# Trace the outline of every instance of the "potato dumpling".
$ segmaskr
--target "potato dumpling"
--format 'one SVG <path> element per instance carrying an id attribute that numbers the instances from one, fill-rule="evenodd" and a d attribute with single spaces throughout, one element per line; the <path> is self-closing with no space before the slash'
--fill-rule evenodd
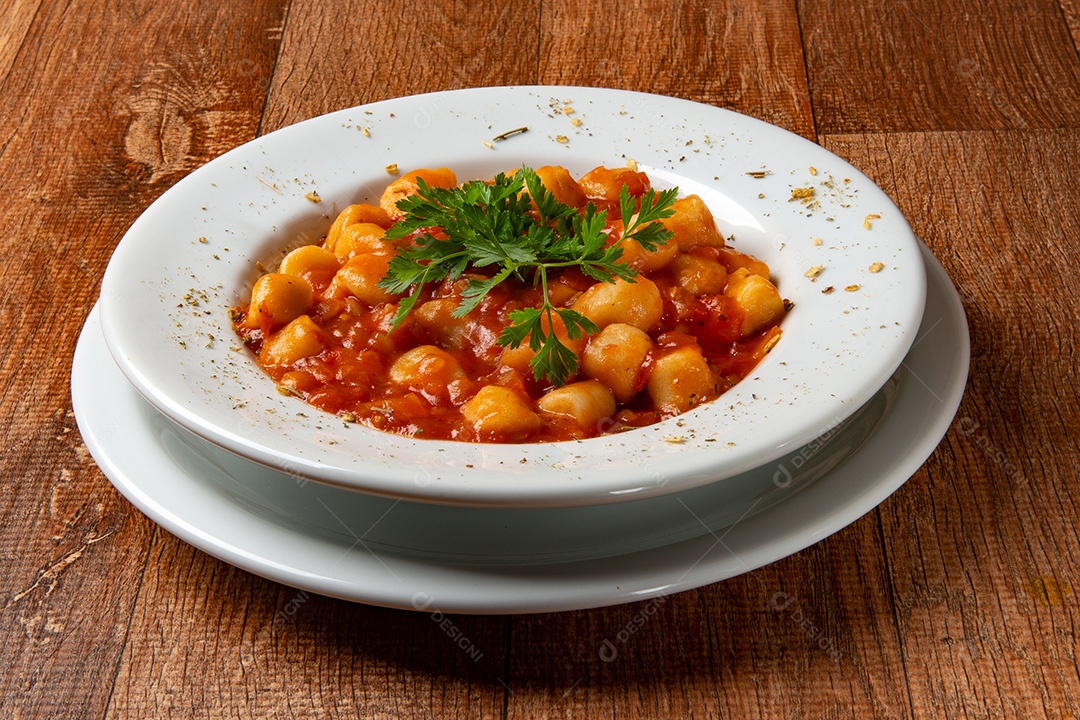
<path id="1" fill-rule="evenodd" d="M 632 283 L 618 278 L 615 282 L 601 282 L 593 285 L 578 298 L 573 305 L 573 309 L 589 318 L 601 329 L 613 323 L 626 323 L 647 331 L 653 328 L 660 320 L 663 314 L 663 302 L 658 288 L 652 281 L 639 275 Z"/>
<path id="2" fill-rule="evenodd" d="M 580 185 L 566 168 L 559 166 L 543 166 L 536 169 L 535 172 L 546 189 L 559 201 L 571 207 L 580 207 L 585 205 L 587 199 Z"/>
<path id="3" fill-rule="evenodd" d="M 362 254 L 373 254 L 392 255 L 396 250 L 396 246 L 392 243 L 383 239 L 386 231 L 379 225 L 372 223 L 355 223 L 344 228 L 339 235 L 333 251 L 335 255 L 341 258 L 348 258 Z"/>
<path id="4" fill-rule="evenodd" d="M 721 247 L 726 243 L 718 230 L 712 213 L 699 196 L 690 195 L 675 201 L 673 206 L 675 211 L 672 216 L 661 220 L 665 227 L 674 234 L 670 242 L 675 243 L 683 253 L 698 247 Z"/>
<path id="5" fill-rule="evenodd" d="M 679 255 L 672 263 L 671 271 L 676 281 L 680 286 L 696 296 L 722 293 L 727 283 L 728 275 L 724 266 L 718 260 L 688 253 Z"/>
<path id="6" fill-rule="evenodd" d="M 451 189 L 458 185 L 455 173 L 446 167 L 436 169 L 418 169 L 407 173 L 391 183 L 385 189 L 380 200 L 380 206 L 389 216 L 393 220 L 401 217 L 402 213 L 397 207 L 397 203 L 403 199 L 417 193 L 419 189 L 418 180 L 422 179 L 428 186 Z"/>
<path id="7" fill-rule="evenodd" d="M 565 385 L 550 391 L 541 397 L 537 402 L 538 407 L 544 412 L 573 419 L 584 429 L 592 429 L 598 427 L 603 420 L 612 418 L 616 409 L 615 399 L 610 388 L 599 380 L 587 380 Z"/>
<path id="8" fill-rule="evenodd" d="M 466 376 L 457 360 L 447 352 L 433 345 L 423 345 L 411 349 L 399 356 L 390 367 L 390 377 L 395 383 L 411 389 L 430 383 L 439 383 L 446 384 Z"/>
<path id="9" fill-rule="evenodd" d="M 513 390 L 498 385 L 488 385 L 481 388 L 475 396 L 461 406 L 462 417 L 483 437 L 516 440 L 523 439 L 541 427 L 541 419 L 525 400 Z"/>
<path id="10" fill-rule="evenodd" d="M 719 248 L 719 261 L 724 264 L 729 274 L 733 273 L 741 268 L 745 269 L 749 274 L 760 276 L 767 279 L 770 278 L 770 269 L 766 263 L 750 255 L 735 250 L 729 247 Z"/>
<path id="11" fill-rule="evenodd" d="M 323 245 L 329 251 L 334 252 L 340 234 L 343 229 L 353 224 L 360 223 L 373 223 L 385 229 L 390 227 L 391 220 L 387 212 L 380 207 L 364 203 L 350 205 L 342 211 L 331 225 Z"/>
<path id="12" fill-rule="evenodd" d="M 308 315 L 301 315 L 273 334 L 264 342 L 259 354 L 259 362 L 265 365 L 278 366 L 291 365 L 305 358 L 319 354 L 325 347 L 325 334 Z"/>
<path id="13" fill-rule="evenodd" d="M 680 252 L 677 243 L 672 240 L 657 246 L 655 250 L 651 251 L 646 250 L 638 241 L 631 238 L 621 238 L 616 243 L 622 250 L 621 261 L 640 273 L 651 273 L 662 269 L 672 262 Z M 615 225 L 617 231 L 621 233 L 622 229 L 622 223 L 618 221 Z"/>
<path id="14" fill-rule="evenodd" d="M 231 310 L 235 331 L 282 390 L 293 392 L 315 407 L 375 428 L 411 437 L 474 442 L 551 442 L 581 439 L 658 422 L 710 401 L 744 376 L 778 340 L 786 304 L 771 282 L 767 263 L 727 246 L 705 201 L 693 194 L 673 201 L 670 216 L 660 221 L 672 236 L 649 251 L 625 232 L 620 199 L 628 197 L 636 211 L 652 184 L 632 161 L 625 167 L 598 167 L 577 179 L 566 167 L 542 166 L 534 176 L 565 209 L 555 224 L 537 214 L 519 168 L 486 181 L 524 214 L 510 221 L 498 211 L 462 212 L 453 220 L 413 217 L 405 225 L 398 204 L 425 184 L 462 198 L 455 173 L 447 168 L 420 169 L 400 175 L 394 166 L 377 200 L 349 205 L 334 219 L 322 243 L 289 251 L 275 272 L 258 279 L 247 304 Z M 630 268 L 631 278 L 600 282 L 568 232 L 590 204 L 606 214 L 598 240 Z M 587 318 L 597 332 L 570 339 L 562 313 L 572 310 Z M 537 310 L 542 334 L 514 348 L 501 345 L 533 328 Z M 423 227 L 448 242 L 424 245 L 429 252 L 409 253 L 428 241 L 412 230 Z M 557 354 L 538 358 L 531 341 L 560 343 Z M 500 249 L 487 242 L 503 241 L 503 230 L 523 235 Z M 563 362 L 571 352 L 578 361 L 572 373 Z M 384 283 L 407 290 L 392 294 L 379 286 Z M 451 212 L 461 209 L 456 199 L 445 204 Z"/>
<path id="15" fill-rule="evenodd" d="M 307 311 L 313 300 L 313 292 L 311 284 L 301 276 L 282 273 L 268 273 L 259 278 L 253 287 L 252 295 L 244 325 L 249 328 L 262 328 L 264 332 L 289 322 Z"/>
<path id="16" fill-rule="evenodd" d="M 436 399 L 441 404 L 452 402 L 464 391 L 468 388 L 469 382 L 467 376 L 458 361 L 446 351 L 433 345 L 422 345 L 406 351 L 393 362 L 389 370 L 390 379 L 400 387 L 420 393 L 429 399 Z"/>
<path id="17" fill-rule="evenodd" d="M 315 244 L 298 248 L 287 254 L 280 264 L 279 272 L 284 274 L 300 276 L 309 282 L 313 289 L 322 290 L 327 287 L 342 264 L 335 254 Z"/>
<path id="18" fill-rule="evenodd" d="M 597 167 L 583 175 L 579 180 L 579 185 L 588 198 L 615 202 L 619 200 L 622 188 L 626 187 L 629 194 L 633 196 L 640 196 L 651 187 L 647 174 L 628 168 L 615 168 Z"/>
<path id="19" fill-rule="evenodd" d="M 654 344 L 647 333 L 631 325 L 620 323 L 615 323 L 608 326 L 591 339 L 582 356 L 582 373 L 586 377 L 598 380 L 610 388 L 616 400 L 623 404 L 628 401 L 637 393 L 643 365 Z"/>
<path id="20" fill-rule="evenodd" d="M 430 335 L 440 343 L 457 349 L 463 347 L 466 341 L 465 332 L 467 321 L 462 317 L 456 317 L 454 313 L 458 305 L 456 300 L 449 298 L 437 298 L 423 303 L 416 307 L 413 313 L 417 323 L 422 327 L 427 330 Z"/>
<path id="21" fill-rule="evenodd" d="M 724 293 L 727 297 L 732 298 L 743 312 L 743 318 L 741 326 L 741 335 L 746 336 L 751 335 L 766 327 L 779 321 L 784 313 L 784 302 L 775 286 L 767 279 L 758 275 L 750 274 L 744 267 L 732 274 Z"/>
<path id="22" fill-rule="evenodd" d="M 365 304 L 373 305 L 394 301 L 394 296 L 377 285 L 386 274 L 389 266 L 389 259 L 386 255 L 364 254 L 350 258 L 335 276 L 331 292 L 338 290 L 345 290 Z"/>
<path id="23" fill-rule="evenodd" d="M 284 373 L 281 378 L 279 384 L 282 387 L 300 394 L 306 393 L 316 389 L 319 384 L 318 380 L 311 372 L 300 370 L 293 370 Z"/>
<path id="24" fill-rule="evenodd" d="M 716 394 L 716 383 L 711 371 L 700 349 L 695 346 L 689 345 L 680 347 L 662 356 L 655 361 L 647 382 L 646 388 L 655 408 L 665 414 L 677 414 L 688 410 L 714 398 Z"/>

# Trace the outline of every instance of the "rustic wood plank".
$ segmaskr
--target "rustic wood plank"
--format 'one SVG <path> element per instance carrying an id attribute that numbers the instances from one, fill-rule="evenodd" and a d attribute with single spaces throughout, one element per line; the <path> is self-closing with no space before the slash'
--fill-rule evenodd
<path id="1" fill-rule="evenodd" d="M 419 6 L 366 1 L 347 4 L 317 0 L 297 0 L 292 3 L 279 61 L 262 124 L 263 133 L 327 112 L 393 97 L 473 86 L 529 84 L 536 80 L 538 0 L 481 5 L 465 0 L 439 0 Z"/>
<path id="2" fill-rule="evenodd" d="M 0 714 L 6 717 L 100 718 L 112 683 L 153 530 L 152 524 L 134 513 L 102 479 L 80 438 L 68 408 L 44 408 L 26 423 L 35 425 L 32 432 L 2 452 L 5 492 L 0 508 L 0 520 L 5 530 L 0 536 L 0 555 L 5 569 L 0 584 L 0 635 L 8 640 L 0 647 Z M 52 375 L 60 375 L 65 368 L 62 364 Z"/>
<path id="3" fill-rule="evenodd" d="M 727 107 L 762 119 L 812 139 L 814 131 L 794 3 L 775 0 L 767 3 L 732 0 L 718 3 L 693 3 L 545 2 L 542 20 L 539 79 L 541 83 L 600 86 L 651 92 Z"/>
<path id="4" fill-rule="evenodd" d="M 273 717 L 366 718 L 430 717 L 494 717 L 501 711 L 504 691 L 500 682 L 505 657 L 505 622 L 500 618 L 463 617 L 389 610 L 330 599 L 273 583 L 220 562 L 163 533 L 161 540 L 154 545 L 125 653 L 107 718 L 142 717 L 149 707 L 161 718 L 220 717 L 267 718 Z"/>
<path id="5" fill-rule="evenodd" d="M 1080 713 L 1080 677 L 1075 660 L 1077 568 L 1080 564 L 1080 544 L 1075 521 L 1080 513 L 1074 483 L 1080 450 L 1075 430 L 1080 424 L 1076 363 L 1080 334 L 1076 327 L 1075 238 L 1080 236 L 1080 201 L 1072 185 L 1080 170 L 1080 132 L 1040 131 L 829 137 L 824 144 L 869 173 L 896 199 L 916 230 L 940 256 L 961 289 L 970 321 L 974 352 L 968 391 L 950 435 L 926 468 L 881 514 L 894 606 L 916 715 L 925 716 L 943 708 L 947 716 L 1064 717 Z"/>
<path id="6" fill-rule="evenodd" d="M 93 302 L 108 255 L 127 226 L 150 201 L 184 173 L 254 133 L 275 47 L 260 29 L 281 14 L 273 3 L 253 5 L 243 12 L 211 3 L 161 3 L 145 9 L 86 0 L 75 3 L 7 6 L 4 17 L 17 19 L 4 43 L 4 81 L 0 89 L 0 174 L 4 179 L 5 200 L 0 207 L 4 283 L 0 289 L 0 326 L 4 341 L 0 364 L 0 431 L 4 436 L 3 475 L 6 490 L 0 502 L 0 555 L 5 563 L 0 585 L 0 631 L 7 640 L 0 649 L 0 715 L 7 717 L 103 717 L 154 531 L 108 484 L 87 454 L 69 412 L 69 367 L 77 332 Z M 203 47 L 206 34 L 234 39 L 231 46 Z"/>
<path id="7" fill-rule="evenodd" d="M 512 674 L 507 718 L 692 717 L 903 717 L 909 713 L 902 659 L 899 654 L 887 587 L 880 582 L 885 571 L 883 554 L 866 551 L 881 546 L 880 528 L 872 515 L 837 536 L 781 562 L 725 582 L 675 596 L 589 612 L 514 618 L 510 655 Z M 721 544 L 710 552 L 727 553 Z"/>
<path id="8" fill-rule="evenodd" d="M 0 6 L 0 173 L 5 185 L 0 242 L 0 419 L 3 495 L 0 499 L 0 638 L 0 715 L 7 717 L 703 717 L 1067 717 L 1080 715 L 1077 661 L 1078 437 L 1076 237 L 1080 237 L 1077 12 L 1074 1 L 1022 0 L 989 11 L 970 1 L 903 0 L 862 6 L 822 2 L 634 7 L 534 2 L 481 10 L 462 1 L 403 7 L 294 0 L 286 17 L 283 0 L 242 7 L 179 3 L 134 7 L 81 0 L 67 5 L 10 0 Z M 304 594 L 232 568 L 155 529 L 113 491 L 89 459 L 70 415 L 66 372 L 76 332 L 91 305 L 110 250 L 139 211 L 190 169 L 256 134 L 327 110 L 408 93 L 471 85 L 535 81 L 617 86 L 670 94 L 734 108 L 816 138 L 866 171 L 893 196 L 957 281 L 971 320 L 974 354 L 969 391 L 951 433 L 924 468 L 876 512 L 803 553 L 731 581 L 663 600 L 586 612 L 506 618 L 448 618 L 483 654 L 477 662 L 453 643 L 440 617 L 369 608 Z M 604 640 L 618 652 L 606 663 Z"/>
<path id="9" fill-rule="evenodd" d="M 1078 53 L 1080 53 L 1080 3 L 1075 0 L 1058 0 L 1071 34 L 1074 45 Z"/>
<path id="10" fill-rule="evenodd" d="M 41 0 L 8 0 L 0 5 L 0 88 L 8 74 L 18 52 L 21 47 L 32 22 L 41 4 Z"/>
<path id="11" fill-rule="evenodd" d="M 820 0 L 798 4 L 817 129 L 822 134 L 851 132 L 1076 127 L 1080 120 L 1080 62 L 1059 6 L 1054 0 L 1025 0 L 988 7 L 972 0 L 888 0 L 853 4 L 831 0 Z"/>

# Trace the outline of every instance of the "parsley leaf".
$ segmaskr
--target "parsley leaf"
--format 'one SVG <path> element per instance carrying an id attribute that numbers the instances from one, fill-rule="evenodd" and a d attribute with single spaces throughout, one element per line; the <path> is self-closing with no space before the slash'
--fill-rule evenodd
<path id="1" fill-rule="evenodd" d="M 560 202 L 554 196 L 543 184 L 539 176 L 533 169 L 523 166 L 521 173 L 530 197 L 535 205 L 540 219 L 541 224 L 550 224 L 575 214 L 575 209 Z"/>
<path id="2" fill-rule="evenodd" d="M 651 252 L 668 240 L 672 234 L 658 221 L 671 216 L 675 213 L 673 205 L 678 193 L 677 187 L 658 192 L 650 188 L 637 203 L 624 185 L 620 192 L 620 213 L 624 228 L 623 237 L 633 239 L 640 243 L 645 250 Z"/>
<path id="3" fill-rule="evenodd" d="M 561 341 L 556 331 L 561 324 L 570 340 L 598 332 L 596 325 L 580 313 L 551 304 L 547 290 L 548 272 L 574 267 L 598 282 L 632 281 L 637 272 L 621 261 L 622 249 L 609 243 L 607 213 L 590 202 L 583 210 L 563 204 L 545 187 L 536 171 L 524 166 L 514 175 L 499 174 L 491 182 L 471 181 L 452 189 L 432 187 L 419 178 L 417 193 L 397 202 L 404 216 L 385 233 L 389 240 L 412 238 L 412 244 L 396 253 L 378 286 L 392 293 L 403 295 L 394 318 L 395 328 L 410 314 L 427 285 L 456 279 L 470 269 L 480 272 L 492 267 L 490 278 L 470 278 L 461 293 L 461 302 L 452 315 L 460 318 L 475 309 L 493 288 L 512 277 L 541 286 L 542 306 L 512 311 L 497 344 L 514 349 L 527 342 L 535 354 L 530 363 L 534 376 L 560 387 L 578 370 L 578 356 Z M 622 187 L 619 204 L 624 238 L 633 238 L 650 252 L 672 237 L 660 220 L 671 216 L 678 190 L 647 191 L 639 200 Z"/>

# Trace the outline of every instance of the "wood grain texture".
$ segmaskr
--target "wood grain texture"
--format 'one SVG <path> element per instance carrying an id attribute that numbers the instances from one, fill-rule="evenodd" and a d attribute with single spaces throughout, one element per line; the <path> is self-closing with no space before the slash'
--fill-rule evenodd
<path id="1" fill-rule="evenodd" d="M 1076 361 L 1080 338 L 1074 321 L 1079 310 L 1073 278 L 1078 202 L 1071 180 L 1080 172 L 1080 133 L 1049 130 L 841 137 L 827 138 L 825 145 L 866 171 L 892 195 L 956 280 L 969 318 L 973 349 L 969 388 L 952 430 L 927 466 L 881 514 L 896 618 L 904 655 L 920 661 L 908 664 L 908 684 L 918 717 L 942 708 L 950 718 L 985 712 L 1000 717 L 1068 717 L 1080 714 L 1080 676 L 1076 664 L 1077 597 L 1080 542 L 1075 481 L 1080 452 L 1076 431 L 1080 423 Z"/>
<path id="2" fill-rule="evenodd" d="M 477 5 L 467 0 L 441 0 L 420 5 L 364 1 L 347 4 L 318 0 L 298 0 L 291 5 L 279 61 L 261 127 L 265 132 L 331 111 L 393 97 L 473 86 L 527 84 L 536 80 L 538 1 Z"/>
<path id="3" fill-rule="evenodd" d="M 510 663 L 514 670 L 508 717 L 626 717 L 649 718 L 690 717 L 902 717 L 908 708 L 903 668 L 890 615 L 888 588 L 879 581 L 884 571 L 879 527 L 873 517 L 866 517 L 845 532 L 795 556 L 740 577 L 690 593 L 582 613 L 513 618 Z M 710 552 L 729 553 L 720 542 Z"/>
<path id="4" fill-rule="evenodd" d="M 8 446 L 2 453 L 5 492 L 0 517 L 6 530 L 0 537 L 0 560 L 5 568 L 0 584 L 0 634 L 8 640 L 0 648 L 0 713 L 7 717 L 100 718 L 112 686 L 117 661 L 125 641 L 128 621 L 145 564 L 146 550 L 154 533 L 152 523 L 130 513 L 130 507 L 102 482 L 100 474 L 81 441 L 70 413 L 60 406 L 27 419 L 26 425 L 35 426 L 19 443 Z"/>
<path id="5" fill-rule="evenodd" d="M 23 0 L 7 0 L 0 4 L 0 87 L 8 74 L 19 50 L 23 46 L 23 42 L 33 19 L 40 5 L 40 0 L 36 2 Z"/>
<path id="6" fill-rule="evenodd" d="M 1075 127 L 1080 119 L 1080 62 L 1059 5 L 1053 0 L 1026 0 L 988 5 L 970 0 L 883 0 L 855 4 L 831 0 L 799 2 L 799 13 L 816 123 L 819 133 Z"/>
<path id="7" fill-rule="evenodd" d="M 103 717 L 155 529 L 104 482 L 81 442 L 70 413 L 68 382 L 71 355 L 80 324 L 92 305 L 108 255 L 124 230 L 153 198 L 189 170 L 254 134 L 273 49 L 256 30 L 276 12 L 271 6 L 252 6 L 247 15 L 210 4 L 159 4 L 147 9 L 78 2 L 42 5 L 21 15 L 20 38 L 5 38 L 6 73 L 0 93 L 0 173 L 6 190 L 0 213 L 4 281 L 0 289 L 0 429 L 4 436 L 3 467 L 5 492 L 0 500 L 0 554 L 5 568 L 0 583 L 0 634 L 17 640 L 0 647 L 0 716 L 61 718 Z M 232 41 L 199 50 L 206 32 Z M 94 37 L 94 43 L 73 42 L 73 38 Z"/>
<path id="8" fill-rule="evenodd" d="M 0 228 L 0 467 L 4 491 L 0 498 L 0 716 L 13 718 L 292 717 L 702 718 L 1064 718 L 1080 716 L 1078 658 L 1080 391 L 1077 375 L 1080 136 L 1080 15 L 1074 0 L 1021 0 L 988 9 L 969 0 L 842 3 L 832 1 L 614 4 L 543 2 L 473 4 L 440 0 L 405 6 L 320 0 L 268 0 L 236 6 L 199 1 L 111 5 L 95 0 L 59 4 L 0 0 Z M 695 99 L 760 117 L 821 142 L 882 185 L 953 276 L 968 314 L 973 353 L 968 391 L 951 431 L 921 470 L 878 510 L 803 552 L 729 581 L 670 597 L 592 611 L 510 617 L 466 617 L 365 607 L 297 591 L 232 568 L 157 529 L 114 491 L 89 456 L 71 416 L 68 380 L 71 353 L 112 249 L 140 211 L 191 169 L 258 134 L 337 108 L 418 92 L 471 86 L 539 82 L 622 87 Z"/>
<path id="9" fill-rule="evenodd" d="M 541 28 L 539 82 L 546 84 L 592 85 L 657 93 L 726 107 L 757 117 L 809 138 L 814 137 L 796 14 L 792 3 L 773 0 L 764 3 L 741 0 L 710 3 L 672 3 L 655 1 L 642 3 L 588 2 L 545 2 Z"/>
<path id="10" fill-rule="evenodd" d="M 505 665 L 505 621 L 499 618 L 445 616 L 432 609 L 418 613 L 372 608 L 322 597 L 272 583 L 226 565 L 163 533 L 151 556 L 106 718 L 145 717 L 148 711 L 161 718 L 220 717 L 270 718 L 289 717 L 349 718 L 450 717 L 496 717 L 502 709 L 504 689 L 499 681 Z"/>
<path id="11" fill-rule="evenodd" d="M 1072 37 L 1074 45 L 1079 53 L 1080 51 L 1080 3 L 1075 0 L 1059 0 L 1062 12 Z"/>

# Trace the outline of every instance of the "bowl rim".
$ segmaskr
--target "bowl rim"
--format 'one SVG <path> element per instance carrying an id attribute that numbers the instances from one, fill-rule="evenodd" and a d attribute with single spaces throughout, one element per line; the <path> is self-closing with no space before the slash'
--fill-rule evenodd
<path id="1" fill-rule="evenodd" d="M 101 319 L 108 348 L 129 381 L 161 412 L 199 436 L 238 455 L 296 477 L 380 495 L 458 505 L 531 507 L 601 504 L 669 493 L 722 479 L 768 462 L 814 439 L 863 405 L 895 371 L 915 338 L 925 305 L 926 275 L 917 240 L 896 205 L 864 174 L 820 146 L 773 125 L 724 109 L 675 98 L 619 90 L 559 86 L 519 86 L 458 90 L 403 97 L 330 113 L 270 133 L 229 151 L 176 183 L 138 218 L 116 248 L 101 284 Z M 560 443 L 496 445 L 409 439 L 339 422 L 294 398 L 279 397 L 269 379 L 252 388 L 254 361 L 232 348 L 226 310 L 255 276 L 254 263 L 298 238 L 314 239 L 332 218 L 326 207 L 377 195 L 389 180 L 383 160 L 435 157 L 442 161 L 463 158 L 466 171 L 551 157 L 585 165 L 628 150 L 656 184 L 679 184 L 682 191 L 702 194 L 724 229 L 737 228 L 737 247 L 762 257 L 779 276 L 782 295 L 796 298 L 780 342 L 747 379 L 719 399 L 668 421 L 612 436 Z M 530 130 L 493 149 L 484 142 L 509 122 L 526 116 Z M 822 294 L 824 284 L 803 272 L 820 264 L 837 279 L 834 293 Z M 819 191 L 812 203 L 796 202 L 791 188 L 802 183 Z M 313 189 L 325 198 L 315 213 L 304 191 Z M 886 263 L 886 272 L 867 274 L 871 259 Z M 363 172 L 345 161 L 352 156 L 364 157 Z M 854 278 L 861 287 L 846 293 L 841 284 Z"/>

